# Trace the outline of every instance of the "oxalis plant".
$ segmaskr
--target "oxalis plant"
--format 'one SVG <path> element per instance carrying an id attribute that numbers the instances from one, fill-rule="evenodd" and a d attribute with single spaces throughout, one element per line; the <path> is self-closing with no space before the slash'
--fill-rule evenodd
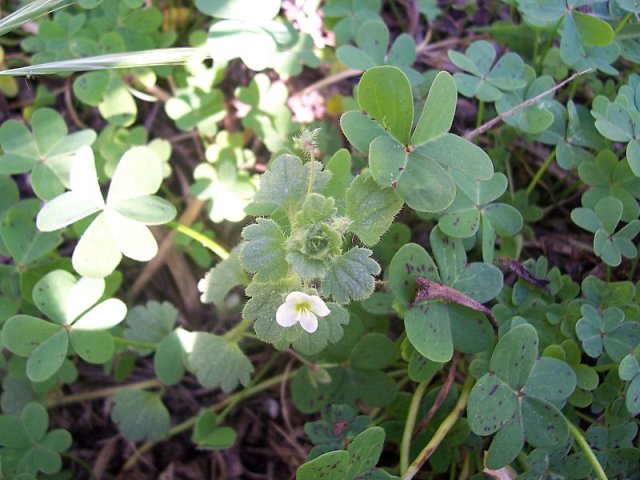
<path id="1" fill-rule="evenodd" d="M 265 450 L 269 478 L 326 479 L 640 479 L 640 287 L 637 272 L 640 223 L 640 78 L 631 68 L 639 63 L 636 2 L 540 1 L 455 5 L 432 1 L 335 0 L 300 2 L 272 0 L 198 0 L 192 4 L 107 0 L 36 0 L 0 20 L 0 35 L 22 27 L 20 38 L 2 38 L 0 88 L 10 98 L 17 94 L 14 76 L 28 75 L 35 92 L 3 106 L 10 117 L 0 125 L 0 477 L 19 479 L 104 477 L 105 458 L 120 448 L 113 442 L 95 454 L 85 443 L 104 444 L 97 432 L 123 439 L 119 476 L 153 478 L 187 467 L 207 478 L 249 478 L 262 460 L 247 459 Z M 440 38 L 476 8 L 487 19 L 480 36 L 466 32 L 459 38 Z M 301 108 L 325 87 L 330 93 L 323 118 Z M 329 74 L 291 95 L 291 90 L 323 66 Z M 251 449 L 257 434 L 268 449 Z M 75 421 L 78 405 L 92 413 Z"/>

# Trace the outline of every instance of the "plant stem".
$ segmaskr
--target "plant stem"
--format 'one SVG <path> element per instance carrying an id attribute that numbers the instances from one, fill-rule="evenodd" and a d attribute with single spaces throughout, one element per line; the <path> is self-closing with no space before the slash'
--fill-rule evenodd
<path id="1" fill-rule="evenodd" d="M 478 128 L 482 125 L 484 113 L 484 109 L 485 105 L 484 101 L 480 100 L 478 106 L 476 122 L 476 128 Z"/>
<path id="2" fill-rule="evenodd" d="M 470 391 L 473 384 L 473 378 L 469 375 L 466 380 L 461 392 L 458 400 L 451 413 L 445 418 L 436 431 L 431 439 L 408 468 L 402 475 L 402 480 L 411 480 L 416 475 L 423 465 L 433 453 L 441 443 L 465 410 Z"/>
<path id="3" fill-rule="evenodd" d="M 239 339 L 249 327 L 251 323 L 247 320 L 243 320 L 238 323 L 235 327 L 224 334 L 224 337 L 232 341 L 238 341 Z"/>
<path id="4" fill-rule="evenodd" d="M 409 451 L 415 425 L 419 408 L 426 389 L 429 383 L 428 380 L 419 383 L 412 397 L 404 429 L 400 447 L 400 471 L 403 472 L 407 470 L 409 463 Z"/>
<path id="5" fill-rule="evenodd" d="M 632 12 L 628 12 L 615 29 L 614 32 L 614 37 L 623 29 L 631 18 L 632 16 Z"/>
<path id="6" fill-rule="evenodd" d="M 154 350 L 158 347 L 154 344 L 147 342 L 138 341 L 121 337 L 112 337 L 115 344 L 116 344 L 147 350 Z"/>
<path id="7" fill-rule="evenodd" d="M 148 389 L 156 387 L 161 387 L 162 383 L 157 379 L 151 379 L 129 384 L 110 387 L 102 389 L 79 393 L 66 396 L 56 399 L 49 400 L 47 403 L 47 408 L 52 408 L 60 406 L 108 397 L 125 390 L 140 389 Z"/>
<path id="8" fill-rule="evenodd" d="M 288 375 L 284 373 L 242 390 L 234 394 L 229 396 L 221 401 L 208 407 L 208 410 L 217 411 L 225 409 L 224 414 L 225 416 L 231 409 L 224 408 L 229 406 L 233 407 L 242 400 L 253 395 L 261 392 L 281 382 L 294 375 L 298 370 L 290 372 Z M 133 454 L 125 464 L 122 470 L 123 472 L 131 469 L 142 455 L 153 448 L 157 442 L 146 442 L 137 450 Z M 189 429 L 194 426 L 200 414 L 198 414 L 171 428 L 167 434 L 162 440 L 165 440 Z M 219 423 L 225 418 L 220 416 L 217 420 Z"/>
<path id="9" fill-rule="evenodd" d="M 525 192 L 529 195 L 533 190 L 548 168 L 554 159 L 556 153 L 556 149 L 554 148 L 544 161 L 532 179 Z"/>
<path id="10" fill-rule="evenodd" d="M 199 232 L 185 225 L 179 223 L 175 221 L 170 221 L 167 225 L 177 231 L 185 235 L 198 242 L 222 259 L 228 258 L 229 252 L 218 243 Z"/>
<path id="11" fill-rule="evenodd" d="M 577 443 L 582 449 L 584 453 L 592 467 L 596 475 L 599 480 L 608 480 L 607 476 L 602 466 L 599 462 L 593 451 L 581 432 L 579 428 L 575 426 L 571 421 L 567 421 L 570 431 Z"/>

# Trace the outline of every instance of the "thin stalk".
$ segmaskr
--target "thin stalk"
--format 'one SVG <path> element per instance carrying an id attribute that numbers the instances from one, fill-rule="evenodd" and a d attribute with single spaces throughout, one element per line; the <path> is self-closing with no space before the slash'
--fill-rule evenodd
<path id="1" fill-rule="evenodd" d="M 168 226 L 181 233 L 198 242 L 222 259 L 228 258 L 229 252 L 218 243 L 199 232 L 187 226 L 175 221 L 167 222 L 167 226 Z"/>
<path id="2" fill-rule="evenodd" d="M 248 320 L 243 320 L 238 323 L 235 327 L 224 334 L 224 337 L 232 341 L 236 341 L 243 336 L 244 332 L 248 329 L 251 324 Z"/>
<path id="3" fill-rule="evenodd" d="M 614 37 L 623 29 L 631 18 L 632 16 L 632 12 L 628 12 L 622 20 L 618 25 L 614 31 Z"/>
<path id="4" fill-rule="evenodd" d="M 587 459 L 591 465 L 596 475 L 599 480 L 609 480 L 602 466 L 599 462 L 592 449 L 579 428 L 574 425 L 573 423 L 568 421 L 570 431 L 577 443 L 581 448 Z"/>
<path id="5" fill-rule="evenodd" d="M 148 389 L 156 387 L 161 387 L 162 383 L 157 379 L 151 379 L 129 384 L 110 387 L 92 391 L 69 395 L 60 398 L 49 400 L 47 403 L 47 408 L 52 408 L 60 406 L 108 397 L 123 391 L 137 389 Z"/>
<path id="6" fill-rule="evenodd" d="M 583 71 L 577 72 L 548 90 L 539 94 L 534 97 L 523 102 L 515 106 L 509 110 L 495 117 L 467 134 L 463 137 L 470 140 L 481 134 L 482 134 L 503 120 L 510 117 L 522 109 L 535 104 L 547 96 L 553 93 L 571 82 L 578 77 L 593 70 L 592 67 Z"/>
<path id="7" fill-rule="evenodd" d="M 119 337 L 112 337 L 115 344 L 123 345 L 125 346 L 142 349 L 147 350 L 154 350 L 158 347 L 156 345 L 151 343 L 133 340 L 125 338 Z"/>
<path id="8" fill-rule="evenodd" d="M 529 195 L 533 190 L 555 158 L 556 150 L 554 148 L 544 161 L 534 176 L 527 188 L 525 192 Z"/>
<path id="9" fill-rule="evenodd" d="M 274 386 L 294 375 L 297 370 L 285 374 L 281 374 L 238 392 L 207 408 L 213 411 L 220 411 L 231 405 L 236 406 L 240 401 Z M 145 453 L 153 448 L 157 442 L 146 442 L 136 451 L 133 454 L 125 464 L 122 471 L 128 471 L 137 463 L 139 458 Z M 166 436 L 161 440 L 166 440 L 193 427 L 198 419 L 199 415 L 195 415 L 170 429 Z M 220 416 L 218 420 L 220 423 Z"/>
<path id="10" fill-rule="evenodd" d="M 479 103 L 477 113 L 476 124 L 476 128 L 478 128 L 482 125 L 483 121 L 484 113 L 484 109 L 485 105 L 484 101 L 480 100 Z"/>
<path id="11" fill-rule="evenodd" d="M 408 468 L 402 475 L 402 480 L 411 480 L 416 475 L 427 460 L 433 454 L 465 410 L 470 392 L 473 384 L 473 378 L 469 375 L 466 380 L 464 385 L 461 391 L 460 396 L 453 410 L 443 421 L 438 428 L 429 442 L 418 455 Z"/>
<path id="12" fill-rule="evenodd" d="M 400 447 L 400 471 L 406 471 L 409 464 L 409 451 L 415 425 L 419 408 L 426 389 L 429 384 L 429 381 L 424 381 L 419 383 L 412 397 L 408 414 L 406 420 Z"/>

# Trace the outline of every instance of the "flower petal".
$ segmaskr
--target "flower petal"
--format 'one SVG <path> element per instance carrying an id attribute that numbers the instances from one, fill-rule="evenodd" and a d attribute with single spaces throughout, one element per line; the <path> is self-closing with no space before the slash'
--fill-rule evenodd
<path id="1" fill-rule="evenodd" d="M 287 304 L 291 304 L 294 305 L 309 301 L 309 295 L 299 291 L 295 291 L 288 294 L 285 300 Z"/>
<path id="2" fill-rule="evenodd" d="M 303 329 L 309 333 L 313 333 L 317 330 L 318 326 L 318 321 L 316 315 L 309 311 L 300 311 L 299 318 L 299 322 Z"/>
<path id="3" fill-rule="evenodd" d="M 294 304 L 288 303 L 284 303 L 279 306 L 276 312 L 276 321 L 280 326 L 285 327 L 290 327 L 296 324 L 298 320 L 297 317 L 297 312 Z"/>
<path id="4" fill-rule="evenodd" d="M 324 317 L 330 314 L 331 312 L 324 302 L 321 297 L 312 294 L 309 298 L 309 302 L 311 306 L 311 310 L 316 316 Z"/>

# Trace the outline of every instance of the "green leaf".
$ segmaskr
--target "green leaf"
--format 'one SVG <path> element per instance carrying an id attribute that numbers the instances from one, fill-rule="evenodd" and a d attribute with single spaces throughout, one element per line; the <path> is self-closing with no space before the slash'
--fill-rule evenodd
<path id="1" fill-rule="evenodd" d="M 166 301 L 161 303 L 156 301 L 150 301 L 143 305 L 139 305 L 129 310 L 125 320 L 127 325 L 124 335 L 125 338 L 137 341 L 155 344 L 160 342 L 164 337 L 172 332 L 176 324 L 179 312 L 170 302 Z"/>
<path id="2" fill-rule="evenodd" d="M 457 91 L 455 82 L 449 73 L 442 71 L 437 74 L 432 84 L 421 114 L 410 140 L 411 145 L 421 145 L 448 132 L 451 127 L 455 113 L 457 102 Z"/>
<path id="3" fill-rule="evenodd" d="M 237 439 L 237 434 L 235 430 L 229 427 L 219 427 L 217 417 L 215 413 L 209 410 L 203 410 L 199 415 L 195 424 L 192 436 L 192 441 L 197 444 L 198 448 L 214 450 L 225 449 L 232 447 L 235 443 Z"/>
<path id="4" fill-rule="evenodd" d="M 170 415 L 162 401 L 159 394 L 140 390 L 126 390 L 117 393 L 113 397 L 114 405 L 111 412 L 112 419 L 119 427 L 123 435 L 130 441 L 135 442 L 144 440 L 149 441 L 155 441 L 161 439 L 168 433 L 170 425 Z"/>
<path id="5" fill-rule="evenodd" d="M 521 416 L 517 413 L 500 430 L 494 438 L 489 448 L 485 463 L 488 468 L 495 469 L 501 468 L 513 461 L 524 446 L 524 429 Z"/>
<path id="6" fill-rule="evenodd" d="M 69 342 L 69 335 L 63 328 L 56 333 L 38 345 L 30 355 L 27 364 L 26 372 L 29 379 L 35 382 L 42 382 L 53 376 L 62 366 L 67 354 Z"/>
<path id="7" fill-rule="evenodd" d="M 260 182 L 260 188 L 256 194 L 255 199 L 256 203 L 269 203 L 282 207 L 287 211 L 295 207 L 304 200 L 308 187 L 311 162 L 303 165 L 301 159 L 293 155 L 285 154 L 277 157 L 269 163 L 268 169 L 262 176 Z M 315 172 L 314 191 L 322 188 L 330 181 L 331 172 L 321 172 L 318 162 L 314 163 Z"/>
<path id="8" fill-rule="evenodd" d="M 443 165 L 459 171 L 468 176 L 483 180 L 490 180 L 494 174 L 492 161 L 486 153 L 481 148 L 465 139 L 453 134 L 445 134 L 437 138 L 416 148 L 416 152 L 434 160 Z"/>
<path id="9" fill-rule="evenodd" d="M 614 33 L 612 28 L 607 22 L 593 16 L 574 10 L 571 13 L 582 42 L 586 46 L 604 46 L 610 44 L 614 37 Z"/>
<path id="10" fill-rule="evenodd" d="M 284 235 L 277 223 L 270 219 L 258 218 L 256 223 L 244 228 L 242 234 L 245 241 L 240 251 L 240 261 L 247 270 L 256 273 L 258 282 L 277 280 L 286 276 L 289 268 L 284 247 L 285 239 Z"/>
<path id="11" fill-rule="evenodd" d="M 388 136 L 377 138 L 371 142 L 369 159 L 372 176 L 381 187 L 394 187 L 397 194 L 414 210 L 426 212 L 438 212 L 443 210 L 451 204 L 455 197 L 455 186 L 452 179 L 440 164 L 429 157 L 418 152 L 409 153 L 394 139 Z"/>
<path id="12" fill-rule="evenodd" d="M 185 365 L 187 357 L 186 347 L 178 330 L 167 335 L 159 342 L 154 355 L 154 368 L 158 379 L 166 385 L 173 385 L 179 382 L 185 374 Z"/>
<path id="13" fill-rule="evenodd" d="M 203 332 L 197 332 L 192 349 L 189 354 L 187 362 L 189 370 L 193 371 L 202 385 L 207 388 L 220 388 L 227 393 L 233 390 L 241 383 L 244 387 L 250 383 L 250 376 L 254 369 L 249 359 L 241 350 L 236 343 L 223 337 Z"/>
<path id="14" fill-rule="evenodd" d="M 363 75 L 358 85 L 358 100 L 361 110 L 371 117 L 379 124 L 388 131 L 403 145 L 408 145 L 410 133 L 413 121 L 413 100 L 410 83 L 405 74 L 398 67 L 386 66 L 370 68 Z"/>
<path id="15" fill-rule="evenodd" d="M 453 285 L 465 266 L 467 259 L 463 244 L 460 240 L 452 239 L 443 234 L 440 227 L 432 229 L 429 237 L 432 249 L 438 268 L 439 273 L 443 283 L 447 285 Z"/>
<path id="16" fill-rule="evenodd" d="M 362 152 L 368 153 L 370 143 L 376 138 L 380 136 L 388 136 L 388 133 L 385 129 L 364 113 L 357 111 L 348 111 L 343 114 L 340 119 L 340 125 L 344 134 L 348 140 L 354 147 Z"/>
<path id="17" fill-rule="evenodd" d="M 109 332 L 101 330 L 72 330 L 69 335 L 73 348 L 80 357 L 88 363 L 97 364 L 103 364 L 111 360 L 115 352 L 115 346 L 112 335 Z"/>
<path id="18" fill-rule="evenodd" d="M 391 188 L 381 188 L 371 177 L 360 175 L 353 180 L 347 192 L 346 214 L 352 222 L 349 229 L 356 234 L 365 245 L 371 246 L 376 244 L 387 230 L 402 207 L 403 202 Z"/>
<path id="19" fill-rule="evenodd" d="M 294 328 L 298 328 L 303 331 L 297 338 L 293 339 L 292 344 L 295 349 L 305 354 L 310 355 L 316 354 L 324 350 L 329 343 L 336 343 L 341 339 L 344 333 L 343 329 L 349 322 L 350 318 L 349 311 L 336 303 L 328 302 L 327 306 L 330 310 L 330 314 L 320 319 L 319 318 L 318 329 L 313 333 L 309 333 L 305 331 L 298 325 Z"/>
<path id="20" fill-rule="evenodd" d="M 445 304 L 433 301 L 419 303 L 408 309 L 405 315 L 405 327 L 408 339 L 420 354 L 430 360 L 437 362 L 447 362 L 453 357 L 453 345 L 449 315 L 449 310 Z"/>
<path id="21" fill-rule="evenodd" d="M 514 389 L 520 389 L 524 386 L 534 366 L 535 360 L 538 353 L 538 337 L 535 328 L 527 324 L 523 324 L 513 328 L 504 335 L 499 341 L 492 356 L 490 364 L 490 369 L 502 380 Z"/>
<path id="22" fill-rule="evenodd" d="M 385 433 L 384 429 L 380 427 L 375 426 L 369 428 L 355 437 L 348 447 L 349 457 L 349 467 L 344 478 L 357 478 L 373 468 L 377 464 L 384 445 Z"/>
<path id="23" fill-rule="evenodd" d="M 436 265 L 431 257 L 424 248 L 419 245 L 412 243 L 408 243 L 400 248 L 392 260 L 389 267 L 389 275 L 390 287 L 395 296 L 406 305 L 414 302 L 416 291 L 416 277 L 420 276 L 436 282 L 440 282 L 440 278 Z"/>
<path id="24" fill-rule="evenodd" d="M 396 345 L 385 335 L 377 333 L 368 333 L 362 337 L 354 347 L 351 354 L 351 367 L 366 370 L 380 370 L 392 364 L 395 360 L 398 354 Z"/>
<path id="25" fill-rule="evenodd" d="M 325 196 L 334 198 L 337 206 L 341 212 L 345 202 L 348 188 L 351 182 L 351 155 L 347 149 L 342 148 L 334 153 L 334 155 L 327 161 L 326 170 L 332 173 L 331 179 L 322 192 Z"/>
<path id="26" fill-rule="evenodd" d="M 502 289 L 503 283 L 503 277 L 501 272 L 497 267 L 483 263 L 473 263 L 466 266 L 452 285 L 454 289 L 480 303 L 485 303 L 496 297 Z"/>
<path id="27" fill-rule="evenodd" d="M 41 344 L 61 331 L 61 326 L 27 315 L 15 315 L 7 320 L 2 329 L 2 344 L 13 353 L 20 356 L 27 357 Z"/>
<path id="28" fill-rule="evenodd" d="M 336 258 L 331 263 L 322 283 L 322 288 L 324 295 L 331 296 L 337 303 L 348 303 L 352 301 L 362 300 L 366 298 L 373 292 L 375 284 L 374 276 L 380 273 L 380 267 L 376 261 L 370 258 L 372 251 L 365 248 L 354 248 Z"/>
<path id="29" fill-rule="evenodd" d="M 508 422 L 512 419 L 514 414 L 518 408 L 518 402 L 516 396 L 510 386 L 505 383 L 494 374 L 486 374 L 475 384 L 469 396 L 468 407 L 469 414 L 468 419 L 471 430 L 478 435 L 487 436 L 499 430 Z"/>
<path id="30" fill-rule="evenodd" d="M 566 443 L 569 437 L 569 430 L 566 419 L 558 409 L 553 405 L 542 400 L 532 397 L 525 397 L 521 404 L 525 434 L 528 443 L 534 446 L 550 448 L 557 448 Z"/>
<path id="31" fill-rule="evenodd" d="M 346 476 L 349 463 L 350 456 L 348 452 L 343 450 L 339 450 L 326 453 L 310 461 L 303 464 L 298 470 L 296 474 L 296 480 L 314 480 L 318 479 L 329 480 L 344 480 L 349 477 Z"/>
<path id="32" fill-rule="evenodd" d="M 536 361 L 531 371 L 523 390 L 527 395 L 544 400 L 555 405 L 562 406 L 564 403 L 575 390 L 577 383 L 576 375 L 571 367 L 566 363 L 558 359 L 546 357 L 543 357 Z"/>
<path id="33" fill-rule="evenodd" d="M 231 290 L 239 285 L 244 285 L 249 282 L 249 278 L 241 264 L 237 249 L 233 249 L 229 257 L 220 262 L 207 273 L 204 278 L 198 282 L 198 290 L 203 294 L 199 297 L 202 303 L 213 303 L 216 307 L 221 308 L 225 299 Z"/>

